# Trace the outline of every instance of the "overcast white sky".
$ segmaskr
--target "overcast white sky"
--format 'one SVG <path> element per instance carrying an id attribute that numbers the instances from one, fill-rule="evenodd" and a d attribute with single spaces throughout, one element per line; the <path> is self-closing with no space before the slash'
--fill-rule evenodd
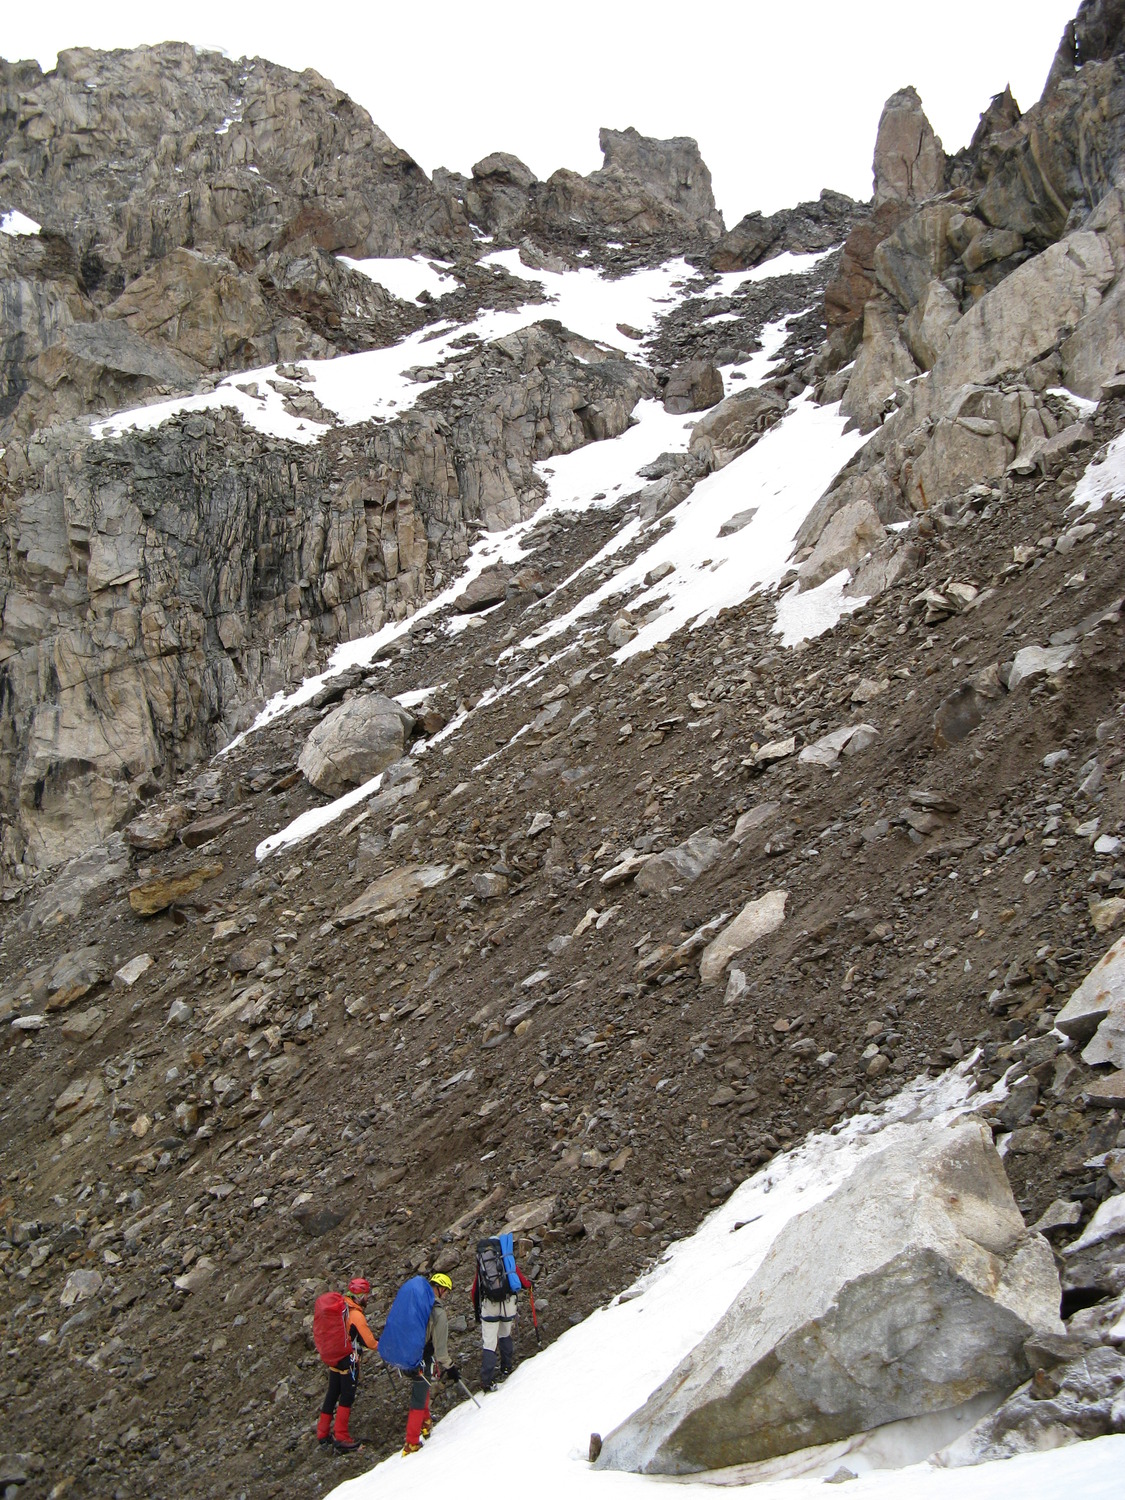
<path id="1" fill-rule="evenodd" d="M 149 0 L 119 0 L 107 8 L 64 0 L 17 6 L 13 0 L 0 27 L 0 53 L 10 59 L 32 57 L 51 68 L 58 50 L 70 46 L 123 47 L 174 39 L 221 48 L 234 56 L 259 54 L 298 70 L 313 66 L 364 105 L 379 125 L 429 172 L 439 164 L 464 172 L 491 150 L 511 150 L 543 178 L 560 165 L 586 172 L 601 164 L 596 135 L 602 124 L 658 136 L 691 135 L 698 139 L 728 226 L 753 207 L 768 212 L 835 187 L 861 199 L 870 196 L 872 147 L 881 105 L 891 91 L 912 82 L 950 153 L 967 142 L 989 98 L 1009 83 L 1024 110 L 1038 98 L 1064 24 L 1078 6 L 1075 0 L 726 0 L 672 5 L 656 0 L 579 0 L 542 4 L 505 0 L 434 0 L 427 3 L 246 4 L 201 0 L 167 13 Z"/>

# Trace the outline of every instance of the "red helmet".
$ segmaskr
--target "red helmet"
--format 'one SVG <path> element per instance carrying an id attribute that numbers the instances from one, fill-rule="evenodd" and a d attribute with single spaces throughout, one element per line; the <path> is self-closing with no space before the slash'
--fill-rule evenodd
<path id="1" fill-rule="evenodd" d="M 349 1282 L 347 1290 L 352 1295 L 358 1297 L 368 1297 L 371 1291 L 371 1284 L 368 1279 L 361 1277 L 356 1277 Z"/>

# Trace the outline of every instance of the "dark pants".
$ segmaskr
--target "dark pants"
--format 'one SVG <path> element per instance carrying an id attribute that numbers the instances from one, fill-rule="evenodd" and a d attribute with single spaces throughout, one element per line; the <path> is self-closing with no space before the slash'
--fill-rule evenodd
<path id="1" fill-rule="evenodd" d="M 358 1371 L 354 1372 L 350 1368 L 338 1369 L 330 1368 L 328 1388 L 321 1410 L 323 1414 L 330 1416 L 338 1405 L 349 1408 L 353 1405 L 357 1382 Z"/>
<path id="2" fill-rule="evenodd" d="M 482 1352 L 481 1369 L 481 1384 L 483 1389 L 489 1390 L 495 1381 L 497 1361 L 499 1355 L 500 1378 L 504 1378 L 511 1373 L 514 1363 L 514 1345 L 511 1335 L 498 1338 L 496 1351 L 485 1348 Z"/>

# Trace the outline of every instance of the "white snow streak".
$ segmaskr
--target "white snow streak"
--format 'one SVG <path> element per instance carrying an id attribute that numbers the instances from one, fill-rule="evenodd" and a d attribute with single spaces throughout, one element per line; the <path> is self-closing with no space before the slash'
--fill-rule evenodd
<path id="1" fill-rule="evenodd" d="M 788 647 L 819 636 L 832 629 L 841 617 L 862 607 L 867 596 L 846 597 L 843 590 L 850 579 L 850 572 L 845 569 L 817 587 L 802 593 L 795 582 L 778 600 L 775 632 L 781 635 L 781 645 Z"/>
<path id="2" fill-rule="evenodd" d="M 352 807 L 365 800 L 379 790 L 385 773 L 381 772 L 372 778 L 326 805 L 309 809 L 278 832 L 269 836 L 255 847 L 255 858 L 259 861 L 283 848 L 307 839 L 335 820 Z"/>
<path id="3" fill-rule="evenodd" d="M 798 528 L 833 476 L 865 439 L 857 433 L 844 433 L 838 406 L 816 406 L 807 394 L 750 450 L 723 469 L 708 476 L 669 515 L 672 524 L 644 551 L 563 615 L 522 640 L 519 649 L 534 650 L 547 640 L 558 636 L 612 598 L 628 594 L 629 615 L 642 620 L 638 635 L 615 654 L 618 662 L 649 649 L 687 624 L 696 628 L 759 589 L 781 581 Z M 738 513 L 757 508 L 752 520 L 730 536 L 720 537 L 720 529 Z M 676 571 L 650 587 L 643 586 L 645 574 L 670 562 Z"/>

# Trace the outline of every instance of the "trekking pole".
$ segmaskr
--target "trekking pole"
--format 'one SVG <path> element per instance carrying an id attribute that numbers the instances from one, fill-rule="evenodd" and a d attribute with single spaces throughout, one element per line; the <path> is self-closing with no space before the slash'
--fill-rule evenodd
<path id="1" fill-rule="evenodd" d="M 534 1331 L 537 1343 L 537 1347 L 541 1348 L 541 1339 L 535 1305 L 533 1289 L 529 1285 L 529 1299 Z"/>

